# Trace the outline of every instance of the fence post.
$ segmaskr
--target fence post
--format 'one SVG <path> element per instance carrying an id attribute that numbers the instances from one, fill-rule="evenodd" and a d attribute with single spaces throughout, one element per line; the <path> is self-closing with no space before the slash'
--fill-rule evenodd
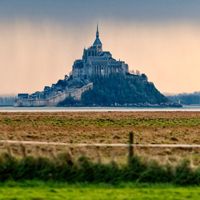
<path id="1" fill-rule="evenodd" d="M 128 163 L 130 164 L 131 161 L 134 154 L 134 147 L 132 146 L 134 143 L 134 133 L 133 132 L 129 132 L 129 138 L 128 145 L 129 143 L 128 150 Z"/>

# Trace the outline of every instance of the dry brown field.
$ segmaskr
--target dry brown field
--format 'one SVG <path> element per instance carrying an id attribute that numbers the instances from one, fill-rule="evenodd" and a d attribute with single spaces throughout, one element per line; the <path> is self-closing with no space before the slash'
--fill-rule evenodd
<path id="1" fill-rule="evenodd" d="M 200 112 L 62 112 L 52 112 L 45 113 L 36 112 L 32 113 L 0 113 L 0 140 L 17 140 L 40 141 L 76 143 L 127 143 L 128 139 L 128 133 L 132 130 L 135 134 L 135 143 L 144 144 L 200 144 Z M 185 158 L 192 159 L 194 164 L 197 165 L 200 159 L 200 149 L 184 149 L 180 148 L 176 149 L 164 148 L 165 149 L 155 148 L 137 148 L 134 153 L 145 156 L 143 157 L 158 159 L 162 162 L 173 162 Z M 125 148 L 104 148 L 100 149 L 88 148 L 81 148 L 79 149 L 70 149 L 71 152 L 75 154 L 89 154 L 92 158 L 103 157 L 110 157 L 113 159 L 122 159 L 122 157 L 126 157 L 127 151 Z M 47 146 L 29 146 L 31 145 L 25 147 L 28 154 L 52 154 L 52 152 L 61 151 L 66 151 L 66 148 Z M 1 151 L 13 151 L 11 152 L 19 156 L 21 150 L 18 145 L 1 144 Z"/>

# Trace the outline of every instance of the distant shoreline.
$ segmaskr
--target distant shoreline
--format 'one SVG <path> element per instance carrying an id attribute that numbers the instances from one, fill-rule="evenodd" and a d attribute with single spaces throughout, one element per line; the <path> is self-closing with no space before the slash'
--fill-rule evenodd
<path id="1" fill-rule="evenodd" d="M 20 107 L 4 106 L 6 107 L 0 106 L 0 112 L 152 112 L 180 112 L 178 111 L 185 112 L 190 112 L 188 111 L 196 112 L 200 112 L 200 105 L 198 106 L 193 106 L 173 107 Z"/>

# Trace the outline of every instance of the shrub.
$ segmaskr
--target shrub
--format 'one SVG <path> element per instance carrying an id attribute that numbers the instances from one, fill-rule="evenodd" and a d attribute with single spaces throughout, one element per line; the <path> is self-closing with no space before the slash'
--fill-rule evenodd
<path id="1" fill-rule="evenodd" d="M 26 157 L 19 159 L 14 158 L 8 154 L 3 154 L 0 158 L 0 181 L 13 180 L 28 180 L 32 179 L 47 180 L 63 181 L 68 182 L 104 182 L 108 183 L 129 182 L 137 182 L 160 183 L 173 183 L 181 185 L 185 185 L 200 184 L 200 168 L 192 170 L 188 161 L 184 161 L 174 168 L 174 167 L 168 165 L 164 166 L 160 165 L 154 161 L 146 162 L 142 161 L 140 157 L 135 156 L 128 164 L 123 166 L 119 166 L 114 162 L 107 164 L 103 164 L 95 163 L 85 157 L 80 157 L 76 163 L 69 154 L 62 154 L 53 159 L 46 158 L 40 157 L 36 158 L 32 157 Z"/>
<path id="2" fill-rule="evenodd" d="M 185 185 L 194 184 L 199 184 L 200 182 L 196 182 L 195 179 L 195 174 L 197 174 L 197 169 L 196 171 L 192 170 L 190 166 L 190 162 L 187 160 L 185 160 L 181 162 L 176 168 L 175 177 L 174 182 L 177 184 Z"/>
<path id="3" fill-rule="evenodd" d="M 134 156 L 131 160 L 127 166 L 124 166 L 124 171 L 123 169 L 124 173 L 123 171 L 124 180 L 135 181 L 139 179 L 141 174 L 145 172 L 143 171 L 146 171 L 147 166 L 142 162 L 140 157 L 136 156 Z"/>
<path id="4" fill-rule="evenodd" d="M 0 181 L 4 181 L 6 180 L 13 179 L 13 175 L 15 174 L 18 167 L 18 163 L 16 159 L 17 158 L 12 157 L 10 154 L 4 153 L 6 154 L 2 154 L 2 156 L 0 158 Z"/>

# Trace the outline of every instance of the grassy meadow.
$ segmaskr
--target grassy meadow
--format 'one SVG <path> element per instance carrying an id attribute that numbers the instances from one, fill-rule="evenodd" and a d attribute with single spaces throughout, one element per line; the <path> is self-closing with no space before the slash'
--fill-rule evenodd
<path id="1" fill-rule="evenodd" d="M 47 200 L 61 200 L 65 199 L 72 200 L 70 199 L 94 200 L 104 200 L 108 199 L 110 200 L 114 199 L 119 200 L 123 199 L 142 200 L 166 200 L 164 199 L 173 200 L 177 199 L 185 200 L 190 199 L 194 200 L 198 200 L 200 195 L 200 187 L 183 187 L 166 184 L 156 184 L 152 185 L 146 184 L 141 184 L 123 183 L 119 185 L 99 184 L 77 184 L 57 183 L 47 182 L 29 181 L 24 182 L 9 182 L 1 184 L 0 191 L 0 199 L 9 200 Z"/>

